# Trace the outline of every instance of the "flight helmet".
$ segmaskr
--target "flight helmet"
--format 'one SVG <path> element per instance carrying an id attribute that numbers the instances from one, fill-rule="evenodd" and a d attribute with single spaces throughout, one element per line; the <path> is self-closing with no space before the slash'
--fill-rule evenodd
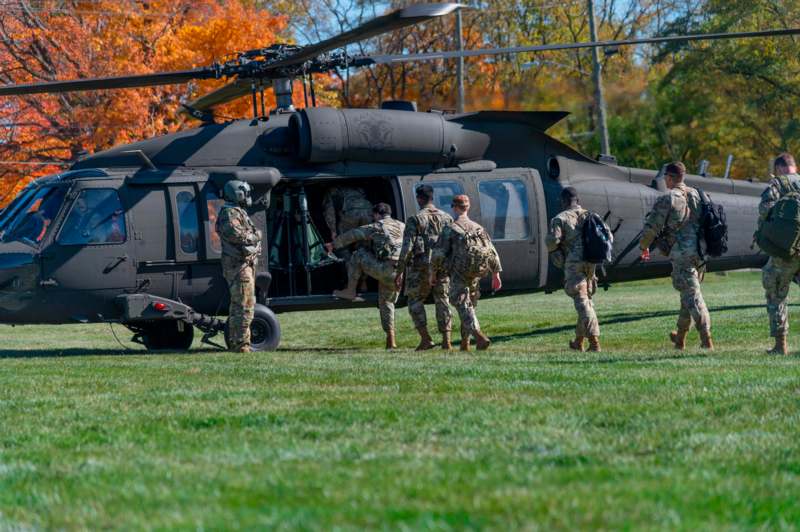
<path id="1" fill-rule="evenodd" d="M 236 180 L 231 180 L 226 183 L 223 190 L 223 198 L 228 202 L 244 207 L 250 207 L 252 204 L 251 194 L 252 190 L 250 186 L 247 182 Z"/>

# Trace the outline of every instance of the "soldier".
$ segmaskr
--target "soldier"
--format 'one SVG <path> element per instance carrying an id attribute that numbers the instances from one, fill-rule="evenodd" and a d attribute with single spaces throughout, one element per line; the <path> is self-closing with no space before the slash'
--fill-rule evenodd
<path id="1" fill-rule="evenodd" d="M 658 198 L 647 217 L 639 244 L 642 254 L 642 260 L 649 260 L 649 248 L 656 240 L 660 250 L 669 256 L 672 266 L 672 279 L 673 287 L 680 292 L 681 307 L 677 323 L 677 330 L 670 333 L 670 338 L 676 349 L 684 349 L 686 336 L 693 320 L 700 335 L 702 348 L 713 349 L 710 317 L 700 287 L 705 268 L 699 252 L 698 232 L 701 212 L 701 199 L 697 190 L 684 184 L 685 166 L 679 162 L 672 162 L 665 167 L 665 177 L 668 193 Z"/>
<path id="2" fill-rule="evenodd" d="M 262 235 L 250 219 L 245 208 L 252 206 L 251 189 L 247 182 L 232 180 L 225 184 L 223 194 L 225 202 L 216 221 L 216 229 L 221 238 L 222 248 L 222 262 L 223 274 L 228 284 L 230 292 L 230 301 L 228 327 L 229 337 L 229 347 L 236 352 L 246 353 L 251 352 L 251 341 L 250 326 L 254 316 L 255 300 L 255 269 L 258 256 L 261 251 Z"/>
<path id="3" fill-rule="evenodd" d="M 765 292 L 770 323 L 770 334 L 775 340 L 775 346 L 767 353 L 787 355 L 788 351 L 787 337 L 788 333 L 788 309 L 787 304 L 788 294 L 791 282 L 800 272 L 800 258 L 794 257 L 786 259 L 779 257 L 770 257 L 762 271 L 762 282 Z M 769 212 L 773 205 L 787 193 L 796 191 L 792 186 L 800 187 L 800 177 L 797 173 L 796 161 L 790 153 L 783 153 L 774 160 L 774 176 L 762 195 L 759 207 L 760 222 L 766 219 Z"/>
<path id="4" fill-rule="evenodd" d="M 590 213 L 579 205 L 577 191 L 572 187 L 565 187 L 561 194 L 561 204 L 563 211 L 551 220 L 549 232 L 546 238 L 546 244 L 555 265 L 564 269 L 565 293 L 572 298 L 578 315 L 575 339 L 569 342 L 569 348 L 579 351 L 584 351 L 584 339 L 588 338 L 590 351 L 601 352 L 599 340 L 599 326 L 592 299 L 597 287 L 597 278 L 595 274 L 596 264 L 583 261 L 583 226 Z"/>
<path id="5" fill-rule="evenodd" d="M 416 199 L 420 209 L 417 214 L 407 218 L 397 271 L 396 286 L 399 291 L 401 287 L 404 272 L 409 313 L 421 339 L 416 351 L 431 349 L 435 346 L 427 327 L 427 319 L 424 302 L 432 291 L 436 310 L 436 316 L 438 329 L 442 336 L 442 348 L 446 350 L 452 349 L 451 340 L 452 316 L 448 301 L 449 277 L 445 274 L 435 276 L 433 284 L 430 282 L 432 250 L 444 228 L 454 222 L 451 216 L 436 207 L 433 203 L 434 190 L 430 185 L 422 185 L 416 188 Z"/>
<path id="6" fill-rule="evenodd" d="M 356 291 L 359 279 L 365 274 L 377 280 L 379 284 L 379 308 L 382 328 L 386 334 L 386 349 L 396 349 L 394 309 L 399 293 L 395 286 L 395 280 L 403 233 L 405 225 L 401 222 L 391 218 L 392 209 L 387 203 L 378 203 L 372 209 L 373 223 L 352 229 L 340 235 L 334 240 L 332 247 L 339 250 L 351 245 L 362 242 L 371 245 L 359 248 L 348 260 L 348 286 L 343 290 L 337 290 L 332 293 L 336 297 L 351 300 L 356 299 Z"/>
<path id="7" fill-rule="evenodd" d="M 449 300 L 457 308 L 461 321 L 461 339 L 460 350 L 470 351 L 470 336 L 474 336 L 478 350 L 487 350 L 491 343 L 489 339 L 481 330 L 475 311 L 475 306 L 479 297 L 479 283 L 481 278 L 492 273 L 492 289 L 497 292 L 502 286 L 500 274 L 502 270 L 499 257 L 485 229 L 468 217 L 470 202 L 467 195 L 457 195 L 451 200 L 455 219 L 452 224 L 444 228 L 432 255 L 431 285 L 449 271 L 450 275 L 450 285 Z"/>
<path id="8" fill-rule="evenodd" d="M 372 205 L 367 198 L 365 191 L 361 187 L 333 186 L 326 191 L 322 202 L 324 219 L 330 231 L 332 241 L 340 235 L 352 229 L 372 223 Z"/>

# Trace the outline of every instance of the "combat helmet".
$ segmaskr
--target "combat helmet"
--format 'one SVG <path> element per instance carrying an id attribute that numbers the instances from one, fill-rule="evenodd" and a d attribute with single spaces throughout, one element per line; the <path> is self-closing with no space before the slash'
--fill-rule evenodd
<path id="1" fill-rule="evenodd" d="M 250 207 L 252 204 L 251 192 L 252 190 L 250 186 L 247 182 L 236 180 L 231 180 L 226 183 L 223 190 L 223 197 L 225 201 L 244 207 Z"/>

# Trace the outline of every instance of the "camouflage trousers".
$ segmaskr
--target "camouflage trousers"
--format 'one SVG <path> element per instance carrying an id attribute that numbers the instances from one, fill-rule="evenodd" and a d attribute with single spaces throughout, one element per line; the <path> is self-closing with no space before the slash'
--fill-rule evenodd
<path id="1" fill-rule="evenodd" d="M 709 313 L 702 294 L 700 286 L 704 272 L 701 259 L 696 256 L 672 258 L 672 271 L 671 275 L 673 287 L 680 292 L 680 300 L 681 306 L 676 328 L 680 331 L 689 331 L 693 320 L 698 331 L 710 332 L 711 322 Z"/>
<path id="2" fill-rule="evenodd" d="M 476 308 L 480 293 L 479 288 L 480 278 L 465 278 L 455 272 L 451 279 L 449 298 L 459 315 L 461 323 L 461 335 L 462 339 L 468 338 L 477 331 L 480 331 L 480 325 L 476 313 Z"/>
<path id="3" fill-rule="evenodd" d="M 567 295 L 573 299 L 575 309 L 577 313 L 576 336 L 581 337 L 599 336 L 600 330 L 592 299 L 597 287 L 597 279 L 595 275 L 596 265 L 585 262 L 570 262 L 565 263 L 565 282 L 564 289 Z"/>
<path id="4" fill-rule="evenodd" d="M 341 235 L 352 229 L 373 223 L 371 210 L 356 210 L 358 211 L 344 212 L 340 214 L 338 226 L 338 234 Z M 336 250 L 335 254 L 347 263 L 353 255 L 353 247 L 357 248 L 360 246 L 357 245 Z"/>
<path id="5" fill-rule="evenodd" d="M 786 259 L 771 257 L 762 270 L 762 283 L 764 287 L 770 324 L 770 334 L 773 338 L 779 335 L 786 336 L 789 330 L 788 317 L 788 295 L 791 283 L 800 272 L 800 258 Z"/>
<path id="6" fill-rule="evenodd" d="M 250 326 L 253 320 L 256 301 L 255 294 L 255 272 L 256 260 L 235 258 L 223 255 L 222 260 L 223 276 L 228 284 L 230 296 L 228 327 L 230 346 L 232 350 L 238 350 L 245 346 L 249 347 L 251 342 Z"/>
<path id="7" fill-rule="evenodd" d="M 419 329 L 427 327 L 427 317 L 425 307 L 425 301 L 431 293 L 435 306 L 437 325 L 440 333 L 450 332 L 452 328 L 452 315 L 448 299 L 448 293 L 450 286 L 449 277 L 439 277 L 434 285 L 430 285 L 429 278 L 430 266 L 428 262 L 411 263 L 405 272 L 405 289 L 408 300 L 408 310 L 415 327 Z"/>
<path id="8" fill-rule="evenodd" d="M 349 279 L 359 278 L 365 274 L 377 280 L 379 285 L 379 297 L 378 304 L 382 328 L 385 332 L 394 331 L 395 327 L 395 306 L 399 293 L 396 288 L 395 281 L 398 261 L 377 259 L 373 253 L 363 248 L 354 252 L 348 264 L 348 273 Z"/>

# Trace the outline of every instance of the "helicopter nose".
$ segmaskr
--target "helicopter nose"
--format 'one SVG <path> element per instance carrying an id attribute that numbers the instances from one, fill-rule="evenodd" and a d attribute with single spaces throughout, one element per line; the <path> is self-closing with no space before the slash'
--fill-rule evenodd
<path id="1" fill-rule="evenodd" d="M 26 321 L 25 311 L 33 301 L 39 275 L 38 263 L 35 259 L 35 255 L 27 246 L 10 243 L 0 245 L 0 323 L 21 323 Z"/>

